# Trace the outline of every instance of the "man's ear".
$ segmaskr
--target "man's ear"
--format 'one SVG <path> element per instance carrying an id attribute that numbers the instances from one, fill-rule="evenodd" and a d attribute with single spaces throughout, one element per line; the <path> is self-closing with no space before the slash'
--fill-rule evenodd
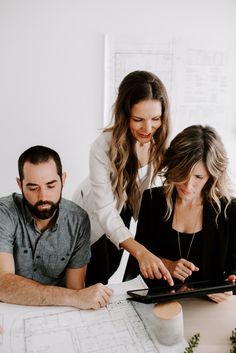
<path id="1" fill-rule="evenodd" d="M 16 179 L 18 186 L 22 192 L 22 184 L 20 178 L 16 177 Z"/>
<path id="2" fill-rule="evenodd" d="M 62 186 L 64 186 L 67 174 L 66 173 L 65 171 L 62 175 L 62 179 L 61 177 L 62 182 Z"/>

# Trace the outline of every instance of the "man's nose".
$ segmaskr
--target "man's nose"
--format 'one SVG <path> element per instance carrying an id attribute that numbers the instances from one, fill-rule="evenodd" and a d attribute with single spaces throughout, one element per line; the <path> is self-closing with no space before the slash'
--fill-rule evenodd
<path id="1" fill-rule="evenodd" d="M 47 199 L 47 192 L 44 188 L 40 188 L 39 192 L 38 193 L 38 199 L 44 201 L 48 200 Z"/>

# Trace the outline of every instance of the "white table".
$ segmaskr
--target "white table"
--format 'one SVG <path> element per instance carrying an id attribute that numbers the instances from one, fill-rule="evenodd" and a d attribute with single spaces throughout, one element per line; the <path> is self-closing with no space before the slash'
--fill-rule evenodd
<path id="1" fill-rule="evenodd" d="M 198 348 L 195 349 L 194 353 L 229 353 L 231 345 L 229 337 L 231 336 L 232 332 L 236 327 L 236 296 L 234 295 L 225 302 L 218 304 L 203 299 L 189 298 L 178 300 L 181 304 L 183 309 L 184 327 L 184 334 L 187 341 L 196 333 L 200 333 L 200 342 Z"/>
<path id="2" fill-rule="evenodd" d="M 82 311 L 68 307 L 31 307 L 11 305 L 0 303 L 0 326 L 4 326 L 4 334 L 0 336 L 0 353 L 26 353 L 30 351 L 57 353 L 61 352 L 74 353 L 79 351 L 78 347 L 84 343 L 84 338 L 88 334 L 91 339 L 86 344 L 91 345 L 97 338 L 103 348 L 104 343 L 118 349 L 115 339 L 125 347 L 131 342 L 136 344 L 138 334 L 143 343 L 139 350 L 132 346 L 131 352 L 183 353 L 186 346 L 184 338 L 176 345 L 171 347 L 162 346 L 156 341 L 154 349 L 150 350 L 150 341 L 144 331 L 143 326 L 139 321 L 140 317 L 149 334 L 156 332 L 155 322 L 150 320 L 154 304 L 133 303 L 138 310 L 138 316 L 130 302 L 118 300 L 101 310 L 93 311 Z M 201 336 L 199 346 L 193 353 L 230 353 L 230 343 L 229 338 L 232 331 L 236 326 L 236 295 L 225 302 L 218 304 L 202 299 L 185 299 L 179 300 L 183 308 L 184 328 L 184 336 L 187 341 L 194 334 L 199 332 Z M 96 345 L 96 352 L 103 353 L 104 349 Z M 43 350 L 45 343 L 49 349 Z M 124 352 L 123 348 L 115 352 Z M 119 327 L 119 334 L 117 339 L 117 331 Z M 111 336 L 111 329 L 115 332 Z"/>
<path id="3" fill-rule="evenodd" d="M 200 333 L 200 342 L 197 348 L 195 348 L 194 353 L 230 353 L 231 344 L 230 339 L 232 332 L 236 327 L 236 296 L 234 295 L 224 302 L 219 304 L 215 303 L 203 298 L 202 299 L 192 298 L 179 299 L 178 302 L 182 305 L 184 326 L 184 337 L 187 342 L 195 333 Z M 157 329 L 154 327 L 155 323 L 151 319 L 152 316 L 153 304 L 147 304 L 137 303 L 135 306 L 142 319 L 153 333 Z M 160 353 L 183 353 L 187 343 L 179 343 L 174 346 L 169 347 L 160 345 L 159 348 Z"/>

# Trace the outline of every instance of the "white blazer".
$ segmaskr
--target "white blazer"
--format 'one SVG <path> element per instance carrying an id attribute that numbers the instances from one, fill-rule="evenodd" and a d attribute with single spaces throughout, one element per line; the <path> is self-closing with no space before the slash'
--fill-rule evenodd
<path id="1" fill-rule="evenodd" d="M 111 144 L 112 132 L 102 132 L 91 146 L 89 161 L 90 175 L 78 187 L 73 197 L 73 201 L 80 205 L 84 209 L 87 211 L 90 219 L 91 227 L 91 244 L 95 243 L 104 233 L 118 248 L 120 243 L 133 236 L 130 231 L 125 225 L 120 215 L 121 210 L 127 198 L 126 192 L 124 195 L 123 204 L 118 208 L 118 202 L 112 190 L 111 178 L 112 174 L 112 170 L 110 160 L 108 156 L 108 152 Z M 153 166 L 150 164 L 144 167 L 139 169 L 138 182 L 141 196 L 144 190 L 151 187 L 151 179 L 153 171 Z M 134 211 L 133 218 L 137 220 L 141 201 L 141 197 Z"/>

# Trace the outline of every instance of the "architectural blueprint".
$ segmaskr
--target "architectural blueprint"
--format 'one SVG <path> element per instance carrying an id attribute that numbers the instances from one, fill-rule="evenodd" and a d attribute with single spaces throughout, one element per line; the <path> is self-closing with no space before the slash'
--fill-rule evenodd
<path id="1" fill-rule="evenodd" d="M 105 308 L 98 310 L 79 310 L 68 307 L 30 307 L 4 304 L 0 303 L 0 322 L 4 327 L 4 332 L 0 337 L 0 352 L 3 353 L 111 353 L 131 353 L 178 352 L 176 348 L 172 350 L 168 346 L 168 350 L 160 346 L 152 332 L 141 318 L 139 313 L 135 305 L 125 299 L 126 287 L 117 286 L 119 290 L 111 302 Z M 138 287 L 140 288 L 141 282 L 138 282 Z M 123 294 L 120 292 L 123 287 Z M 184 341 L 181 345 L 183 348 Z M 131 288 L 135 288 L 133 284 Z"/>

